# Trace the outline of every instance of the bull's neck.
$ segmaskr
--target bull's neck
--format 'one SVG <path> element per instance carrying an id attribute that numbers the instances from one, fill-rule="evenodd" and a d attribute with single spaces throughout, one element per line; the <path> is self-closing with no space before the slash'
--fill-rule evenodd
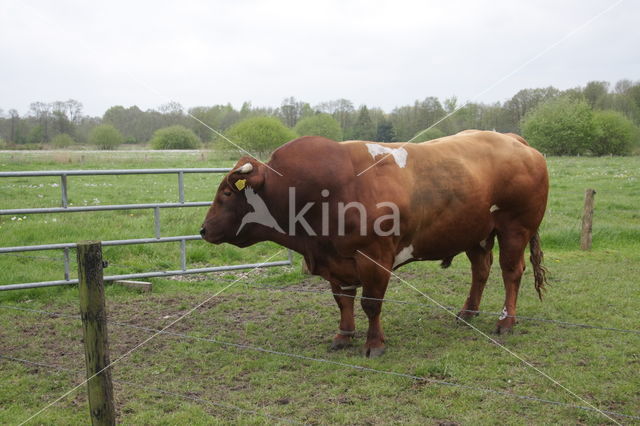
<path id="1" fill-rule="evenodd" d="M 305 248 L 305 237 L 293 237 L 286 234 L 281 233 L 274 229 L 268 228 L 270 229 L 264 229 L 261 236 L 260 240 L 266 240 L 274 242 L 299 253 L 304 254 Z"/>
<path id="2" fill-rule="evenodd" d="M 279 206 L 283 199 L 289 195 L 287 191 L 282 192 L 280 188 L 287 188 L 289 184 L 287 178 L 280 173 L 276 173 L 273 168 L 269 167 L 265 172 L 264 177 L 264 187 L 268 189 L 260 194 L 271 213 L 284 230 L 288 230 L 288 211 Z M 306 238 L 299 236 L 292 236 L 287 233 L 283 233 L 273 228 L 259 226 L 260 229 L 254 234 L 258 237 L 259 241 L 270 241 L 274 242 L 299 253 L 304 254 L 306 247 Z"/>

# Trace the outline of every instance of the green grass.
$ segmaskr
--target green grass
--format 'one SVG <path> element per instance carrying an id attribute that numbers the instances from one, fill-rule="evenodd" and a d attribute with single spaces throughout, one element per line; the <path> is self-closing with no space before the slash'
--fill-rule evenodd
<path id="1" fill-rule="evenodd" d="M 601 424 L 610 422 L 597 413 L 503 396 L 466 388 L 442 385 L 321 362 L 173 336 L 158 336 L 113 367 L 115 396 L 119 422 L 131 424 L 271 424 L 276 421 L 262 414 L 308 423 L 511 424 Z M 394 278 L 386 297 L 415 304 L 386 303 L 382 309 L 388 352 L 379 359 L 364 359 L 359 351 L 365 339 L 366 318 L 359 306 L 356 311 L 357 333 L 354 346 L 338 353 L 327 350 L 338 322 L 338 310 L 323 280 L 301 275 L 298 255 L 294 267 L 155 280 L 152 295 L 114 286 L 106 287 L 110 319 L 146 327 L 163 327 L 238 278 L 234 285 L 169 329 L 180 333 L 354 365 L 581 405 L 585 405 L 469 328 L 456 323 L 448 312 L 427 306 L 431 303 Z M 548 212 L 540 232 L 551 282 L 544 302 L 538 302 L 530 269 L 526 271 L 519 299 L 519 315 L 638 330 L 640 257 L 640 157 L 621 158 L 549 158 L 552 187 Z M 491 336 L 599 408 L 640 416 L 640 335 L 521 320 L 512 336 Z M 79 371 L 80 376 L 0 359 L 0 424 L 18 424 L 81 381 L 84 362 L 79 321 L 0 308 L 0 353 Z M 0 217 L 1 246 L 64 242 L 88 239 L 136 238 L 154 235 L 151 210 L 109 214 L 31 215 L 21 221 Z M 77 206 L 98 197 L 101 204 L 177 200 L 177 177 L 127 177 L 71 178 L 70 198 Z M 441 270 L 436 263 L 414 263 L 401 269 L 397 275 L 446 306 L 460 307 L 469 290 L 469 262 L 460 255 L 449 270 Z M 202 167 L 230 165 L 210 159 L 183 155 L 129 159 L 85 157 L 82 164 L 64 159 L 11 158 L 0 156 L 1 170 L 80 168 Z M 156 245 L 109 248 L 104 255 L 112 262 L 106 273 L 125 273 L 180 266 L 177 244 Z M 77 288 L 62 287 L 0 293 L 0 304 L 72 314 L 78 311 Z M 55 179 L 0 180 L 2 208 L 57 205 L 59 194 Z M 189 260 L 195 265 L 216 265 L 265 259 L 278 251 L 277 245 L 265 244 L 243 250 L 189 242 Z M 61 261 L 0 255 L 0 283 L 61 278 Z M 87 424 L 89 415 L 83 386 L 33 420 L 44 424 Z M 163 211 L 163 235 L 193 234 L 200 225 L 206 209 Z M 578 251 L 584 189 L 597 189 L 592 252 Z M 147 338 L 149 332 L 109 324 L 112 361 Z M 220 177 L 216 175 L 187 176 L 187 201 L 210 200 Z M 490 312 L 500 312 L 504 296 L 498 265 L 494 265 L 481 308 Z M 494 315 L 480 315 L 473 322 L 482 332 L 491 333 L 496 319 Z M 157 389 L 250 410 L 245 412 L 160 393 Z M 60 253 L 43 253 L 34 256 L 60 257 Z M 639 421 L 617 419 L 630 424 Z"/>

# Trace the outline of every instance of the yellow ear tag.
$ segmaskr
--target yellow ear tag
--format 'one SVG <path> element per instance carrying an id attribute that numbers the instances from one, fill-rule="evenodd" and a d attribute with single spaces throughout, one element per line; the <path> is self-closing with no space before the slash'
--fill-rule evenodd
<path id="1" fill-rule="evenodd" d="M 246 185 L 246 179 L 241 179 L 235 182 L 235 184 L 236 188 L 240 191 L 244 189 Z"/>

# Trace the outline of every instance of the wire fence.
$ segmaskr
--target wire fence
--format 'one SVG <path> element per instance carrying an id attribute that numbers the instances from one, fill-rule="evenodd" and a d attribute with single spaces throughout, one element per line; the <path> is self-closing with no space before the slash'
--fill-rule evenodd
<path id="1" fill-rule="evenodd" d="M 367 297 L 342 293 L 334 293 L 330 291 L 269 284 L 261 283 L 244 283 L 245 286 L 253 288 L 279 292 L 304 293 L 319 294 L 327 296 L 339 296 L 353 298 L 356 300 L 370 300 L 403 305 L 412 305 L 426 308 L 434 310 L 442 309 L 439 305 L 406 300 L 402 300 L 387 298 L 379 298 Z M 559 319 L 525 316 L 519 314 L 516 316 L 505 314 L 501 312 L 478 310 L 464 310 L 451 306 L 447 306 L 446 309 L 452 312 L 466 312 L 481 315 L 500 316 L 504 315 L 507 318 L 517 318 L 518 321 L 544 322 L 561 326 L 575 328 L 581 328 L 616 332 L 634 334 L 640 335 L 640 329 L 630 329 L 611 327 L 605 327 L 600 325 L 580 323 Z M 217 276 L 216 280 L 221 281 L 232 281 L 232 280 Z"/>
<path id="2" fill-rule="evenodd" d="M 317 294 L 325 296 L 338 296 L 354 298 L 356 300 L 370 300 L 402 305 L 409 305 L 436 310 L 440 309 L 438 305 L 424 303 L 413 301 L 384 298 L 376 298 L 340 293 L 335 293 L 325 290 L 320 290 L 299 288 L 285 287 L 275 285 L 256 283 L 243 283 L 245 286 L 256 289 L 278 292 L 284 292 L 310 294 Z M 606 327 L 590 324 L 572 322 L 564 320 L 525 316 L 519 315 L 515 316 L 507 315 L 504 317 L 513 317 L 520 321 L 542 322 L 556 325 L 564 327 L 590 329 L 640 335 L 640 330 L 636 329 L 629 329 L 610 327 Z M 22 310 L 37 313 L 49 314 L 54 315 L 50 312 L 34 309 L 3 305 L 0 305 L 0 309 L 7 309 Z M 461 310 L 458 312 L 467 312 L 481 315 L 500 316 L 505 314 L 500 312 L 477 310 Z M 447 310 L 454 312 L 459 309 L 451 306 L 446 306 Z M 234 280 L 217 277 L 216 280 L 230 282 Z M 79 316 L 69 316 L 73 318 L 79 318 Z"/>
<path id="3" fill-rule="evenodd" d="M 108 324 L 119 327 L 167 336 L 180 339 L 209 343 L 226 348 L 238 350 L 250 351 L 282 357 L 354 370 L 361 372 L 391 376 L 434 385 L 456 388 L 514 399 L 592 412 L 604 413 L 621 419 L 640 420 L 640 416 L 615 411 L 595 409 L 591 407 L 528 395 L 524 395 L 501 390 L 442 380 L 389 370 L 380 369 L 317 357 L 304 355 L 247 344 L 232 342 L 180 332 L 137 325 L 119 321 L 108 320 Z M 301 422 L 281 417 L 277 417 L 260 411 L 247 409 L 229 404 L 216 402 L 195 396 L 154 388 L 134 383 L 114 380 L 114 382 L 126 384 L 157 393 L 195 401 L 248 414 L 262 416 L 269 419 L 285 423 L 302 424 Z M 0 309 L 11 310 L 73 320 L 81 320 L 79 315 L 8 305 L 0 305 Z M 0 358 L 7 360 L 49 368 L 61 370 L 65 369 L 34 361 L 21 359 L 7 354 L 0 354 Z M 417 302 L 391 299 L 375 299 L 386 302 L 432 308 L 436 306 Z M 271 286 L 242 283 L 251 287 L 280 291 L 288 290 Z M 613 329 L 603 328 L 603 330 L 627 333 L 631 332 L 637 334 L 638 330 Z M 288 289 L 295 292 L 320 293 L 320 290 Z M 598 328 L 583 324 L 568 323 L 582 328 Z M 566 325 L 565 321 L 559 321 L 559 325 Z M 360 300 L 364 297 L 354 296 Z"/>

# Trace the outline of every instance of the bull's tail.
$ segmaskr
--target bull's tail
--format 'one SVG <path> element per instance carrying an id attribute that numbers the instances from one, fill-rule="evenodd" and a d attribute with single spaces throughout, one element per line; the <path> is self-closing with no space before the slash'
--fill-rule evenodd
<path id="1" fill-rule="evenodd" d="M 541 249 L 541 241 L 538 233 L 536 232 L 530 240 L 530 260 L 533 268 L 535 288 L 539 296 L 540 300 L 542 300 L 542 291 L 545 290 L 545 286 L 547 282 L 546 276 L 547 270 L 542 264 L 544 255 Z"/>

